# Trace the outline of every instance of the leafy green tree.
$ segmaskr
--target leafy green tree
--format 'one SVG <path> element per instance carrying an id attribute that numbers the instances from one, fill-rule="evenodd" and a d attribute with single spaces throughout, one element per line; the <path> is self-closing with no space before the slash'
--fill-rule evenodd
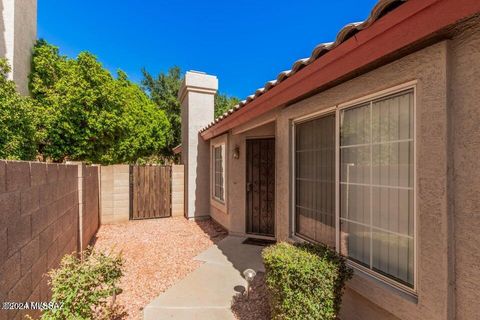
<path id="1" fill-rule="evenodd" d="M 214 113 L 215 118 L 219 117 L 227 111 L 232 108 L 240 102 L 239 98 L 234 97 L 230 97 L 225 94 L 218 93 L 215 97 L 215 115 Z"/>
<path id="2" fill-rule="evenodd" d="M 142 71 L 144 78 L 142 81 L 143 88 L 160 110 L 163 110 L 167 116 L 171 127 L 171 134 L 168 138 L 165 150 L 163 150 L 165 155 L 172 155 L 172 149 L 181 142 L 181 126 L 180 105 L 178 97 L 178 93 L 183 79 L 181 76 L 181 69 L 175 66 L 169 69 L 167 73 L 159 73 L 157 77 L 153 76 L 144 69 Z"/>
<path id="3" fill-rule="evenodd" d="M 11 70 L 8 62 L 4 59 L 0 59 L 0 159 L 31 160 L 35 158 L 36 152 L 35 133 L 34 116 L 32 108 L 32 102 L 30 98 L 21 96 L 17 93 L 15 83 L 7 78 L 7 75 Z"/>
<path id="4" fill-rule="evenodd" d="M 76 59 L 70 59 L 60 54 L 58 48 L 49 44 L 43 40 L 38 40 L 33 52 L 32 69 L 30 77 L 30 90 L 35 101 L 38 118 L 37 132 L 39 153 L 46 159 L 55 161 L 76 160 L 107 164 L 136 162 L 140 158 L 161 155 L 170 134 L 170 125 L 164 111 L 159 109 L 139 87 L 128 80 L 126 74 L 120 70 L 116 79 L 99 63 L 95 56 L 87 52 L 80 53 Z"/>
<path id="5" fill-rule="evenodd" d="M 181 143 L 181 128 L 180 105 L 178 97 L 178 93 L 183 80 L 182 76 L 182 72 L 179 67 L 175 66 L 169 69 L 167 73 L 159 73 L 156 77 L 152 75 L 144 69 L 142 70 L 144 78 L 142 84 L 145 91 L 159 108 L 165 112 L 170 122 L 172 135 L 167 142 L 167 147 L 164 151 L 166 155 L 171 155 L 174 147 Z M 239 102 L 238 98 L 228 96 L 224 94 L 218 93 L 215 97 L 215 117 L 219 116 Z"/>

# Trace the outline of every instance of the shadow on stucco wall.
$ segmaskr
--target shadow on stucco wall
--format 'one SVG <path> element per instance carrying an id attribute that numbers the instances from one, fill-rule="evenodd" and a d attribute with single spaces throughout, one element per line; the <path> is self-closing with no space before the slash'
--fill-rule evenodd
<path id="1" fill-rule="evenodd" d="M 195 194 L 195 212 L 194 214 L 196 218 L 201 218 L 210 216 L 210 141 L 204 141 L 200 134 L 198 134 L 197 155 L 196 178 L 195 183 L 196 187 Z"/>

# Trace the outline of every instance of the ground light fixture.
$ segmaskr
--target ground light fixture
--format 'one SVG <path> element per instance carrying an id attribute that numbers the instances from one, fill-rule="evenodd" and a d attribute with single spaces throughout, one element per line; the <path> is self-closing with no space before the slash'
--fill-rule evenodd
<path id="1" fill-rule="evenodd" d="M 250 269 L 246 269 L 243 273 L 244 277 L 247 282 L 247 286 L 246 291 L 247 299 L 249 299 L 250 286 L 252 281 L 253 281 L 256 275 L 256 273 L 254 270 Z"/>

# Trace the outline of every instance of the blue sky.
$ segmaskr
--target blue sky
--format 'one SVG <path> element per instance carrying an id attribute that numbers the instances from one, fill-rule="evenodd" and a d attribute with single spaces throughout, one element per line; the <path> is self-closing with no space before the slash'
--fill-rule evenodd
<path id="1" fill-rule="evenodd" d="M 75 0 L 38 0 L 38 36 L 60 47 L 62 53 L 72 57 L 85 50 L 94 53 L 105 66 L 114 73 L 118 68 L 124 70 L 133 81 L 140 82 L 142 66 L 155 74 L 177 64 L 184 70 L 200 70 L 219 77 L 220 91 L 243 99 L 270 80 L 274 79 L 280 71 L 289 69 L 295 60 L 309 56 L 314 47 L 319 43 L 333 41 L 338 30 L 347 23 L 361 21 L 367 18 L 376 0 L 348 0 L 332 1 L 310 0 L 245 0 L 233 1 L 225 0 L 201 1 L 185 0 L 181 1 L 153 0 Z"/>

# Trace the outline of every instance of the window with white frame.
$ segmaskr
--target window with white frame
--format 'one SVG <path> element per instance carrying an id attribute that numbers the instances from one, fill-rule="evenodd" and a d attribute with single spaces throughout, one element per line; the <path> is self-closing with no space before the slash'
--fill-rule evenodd
<path id="1" fill-rule="evenodd" d="M 213 194 L 214 198 L 223 202 L 224 200 L 224 145 L 218 145 L 213 148 Z"/>
<path id="2" fill-rule="evenodd" d="M 415 234 L 414 225 L 414 93 L 412 89 L 368 101 L 339 110 L 336 114 L 338 118 L 336 131 L 332 129 L 334 114 L 295 124 L 295 233 L 305 238 L 332 246 L 333 241 L 331 229 L 337 225 L 329 220 L 332 215 L 330 204 L 333 195 L 338 192 L 337 214 L 336 221 L 340 227 L 334 230 L 339 244 L 338 251 L 346 256 L 360 268 L 380 275 L 410 288 L 414 287 Z M 337 137 L 338 161 L 332 160 L 333 154 L 330 147 Z M 336 190 L 331 181 L 337 167 L 339 173 Z M 334 136 L 337 131 L 340 137 Z"/>

